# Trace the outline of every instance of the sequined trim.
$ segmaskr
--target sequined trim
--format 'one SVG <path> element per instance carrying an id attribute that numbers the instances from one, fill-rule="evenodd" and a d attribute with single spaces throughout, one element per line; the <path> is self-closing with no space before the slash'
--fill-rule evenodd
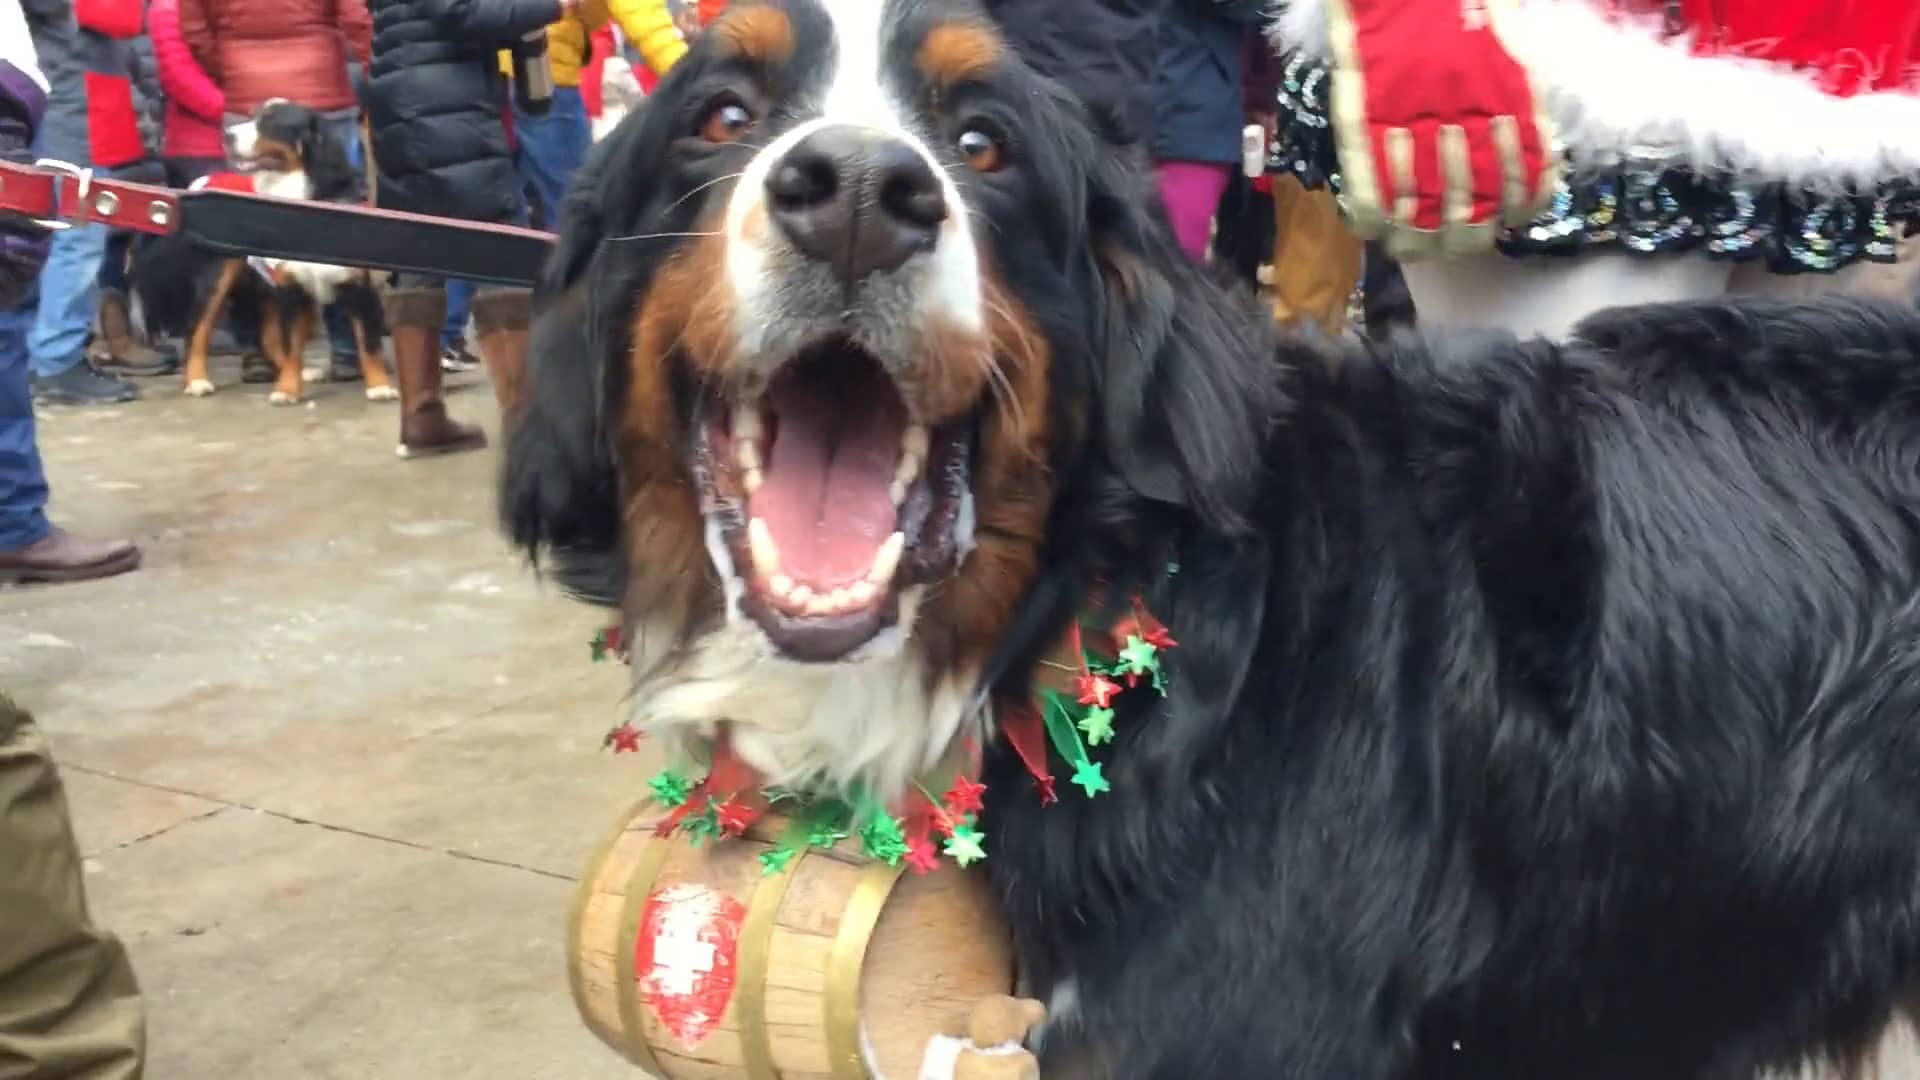
<path id="1" fill-rule="evenodd" d="M 1502 230 L 1498 249 L 1511 256 L 1573 253 L 1613 248 L 1649 255 L 1697 251 L 1737 261 L 1764 260 L 1770 270 L 1782 274 L 1831 272 L 1858 261 L 1895 262 L 1900 225 L 1920 229 L 1920 181 L 1887 185 L 1870 194 L 1824 196 L 1780 184 L 1743 184 L 1726 177 L 1705 176 L 1652 159 L 1596 170 L 1583 168 L 1576 154 L 1548 209 L 1526 227 Z M 1287 59 L 1279 96 L 1279 134 L 1267 171 L 1295 174 L 1308 188 L 1329 187 L 1338 195 L 1341 179 L 1327 112 L 1325 65 L 1297 56 Z"/>

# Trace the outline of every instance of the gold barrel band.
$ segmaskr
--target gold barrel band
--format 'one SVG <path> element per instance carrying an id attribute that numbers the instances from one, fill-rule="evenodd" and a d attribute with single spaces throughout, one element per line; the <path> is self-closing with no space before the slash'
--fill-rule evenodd
<path id="1" fill-rule="evenodd" d="M 602 865 L 633 822 L 652 801 L 646 798 L 632 806 L 599 841 L 585 865 L 569 911 L 566 937 L 569 986 L 577 1009 L 583 1017 L 588 1015 L 588 1000 L 581 960 L 583 926 L 586 908 L 598 894 L 598 879 Z"/>
<path id="2" fill-rule="evenodd" d="M 615 966 L 618 1005 L 624 1035 L 623 1050 L 627 1058 L 646 1072 L 661 1077 L 667 1076 L 646 1042 L 646 1032 L 639 1006 L 638 981 L 640 973 L 634 970 L 635 952 L 640 921 L 648 898 L 664 865 L 676 842 L 671 838 L 655 836 L 637 860 L 625 892 Z"/>
<path id="3" fill-rule="evenodd" d="M 862 1055 L 859 1025 L 859 992 L 864 959 L 875 925 L 903 867 L 877 862 L 866 868 L 848 901 L 830 950 L 826 973 L 824 1008 L 829 1066 L 835 1080 L 870 1080 Z"/>
<path id="4" fill-rule="evenodd" d="M 761 878 L 751 896 L 738 947 L 738 976 L 735 1003 L 746 1080 L 780 1080 L 780 1075 L 774 1064 L 771 1040 L 766 1021 L 767 980 L 771 962 L 772 936 L 780 906 L 797 869 L 807 854 L 804 848 L 778 872 Z"/>

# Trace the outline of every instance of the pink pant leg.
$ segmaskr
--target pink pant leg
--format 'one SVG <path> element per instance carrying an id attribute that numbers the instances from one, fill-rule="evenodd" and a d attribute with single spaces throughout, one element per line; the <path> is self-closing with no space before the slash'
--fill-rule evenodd
<path id="1" fill-rule="evenodd" d="M 1205 259 L 1213 218 L 1230 178 L 1232 165 L 1214 163 L 1170 160 L 1158 162 L 1156 168 L 1159 191 L 1181 248 L 1197 260 Z"/>

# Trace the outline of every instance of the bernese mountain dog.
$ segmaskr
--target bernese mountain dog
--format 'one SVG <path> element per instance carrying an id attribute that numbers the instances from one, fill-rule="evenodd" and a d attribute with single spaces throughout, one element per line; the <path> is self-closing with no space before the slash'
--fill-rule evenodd
<path id="1" fill-rule="evenodd" d="M 263 257 L 234 258 L 208 253 L 179 237 L 165 237 L 144 246 L 136 261 L 134 283 L 149 321 L 159 331 L 187 339 L 183 389 L 188 396 L 209 396 L 216 391 L 207 366 L 211 334 L 230 305 L 241 312 L 238 322 L 258 327 L 262 350 L 277 374 L 268 400 L 274 405 L 294 405 L 303 400 L 305 376 L 302 355 L 326 306 L 337 303 L 352 327 L 368 401 L 398 400 L 380 356 L 384 325 L 379 291 L 369 270 Z M 365 202 L 365 182 L 317 110 L 281 99 L 262 102 L 249 119 L 226 130 L 228 156 L 245 178 L 245 190 L 276 197 L 359 205 Z"/>
<path id="2" fill-rule="evenodd" d="M 1561 343 L 1478 333 L 1331 343 L 1284 339 L 1257 304 L 1181 254 L 1157 205 L 1151 163 L 1118 120 L 1022 62 L 977 4 L 955 0 L 789 0 L 731 6 L 646 102 L 595 150 L 567 203 L 533 334 L 529 400 L 505 455 L 501 510 L 510 536 L 578 596 L 618 608 L 631 654 L 633 727 L 698 754 L 722 743 L 769 784 L 904 795 L 960 745 L 984 752 L 983 868 L 1004 907 L 1026 990 L 1050 1007 L 1034 1039 L 1045 1076 L 1153 1080 L 1732 1080 L 1857 1072 L 1920 1003 L 1920 316 L 1906 308 L 1723 301 L 1610 310 Z M 1060 669 L 1058 645 L 1105 596 L 1138 602 L 1164 643 L 1164 693 L 1121 693 L 1096 759 L 1111 790 L 1035 783 L 1067 764 L 1043 743 L 1035 763 L 1006 722 Z"/>

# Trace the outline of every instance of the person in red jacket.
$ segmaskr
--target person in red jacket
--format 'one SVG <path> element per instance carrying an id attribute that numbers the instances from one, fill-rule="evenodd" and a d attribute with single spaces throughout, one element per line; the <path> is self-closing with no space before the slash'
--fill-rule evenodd
<path id="1" fill-rule="evenodd" d="M 1920 214 L 1920 5 L 1910 0 L 1398 0 L 1293 0 L 1276 25 L 1278 43 L 1297 51 L 1292 161 L 1303 174 L 1335 183 L 1360 234 L 1384 237 L 1398 256 L 1421 318 L 1558 335 L 1601 306 L 1738 293 L 1868 288 Z"/>
<path id="2" fill-rule="evenodd" d="M 180 0 L 152 0 L 148 9 L 148 29 L 165 98 L 163 126 L 162 159 L 170 186 L 185 188 L 198 178 L 224 170 L 227 166 L 222 123 L 228 108 L 224 91 L 194 57 L 180 26 Z"/>

